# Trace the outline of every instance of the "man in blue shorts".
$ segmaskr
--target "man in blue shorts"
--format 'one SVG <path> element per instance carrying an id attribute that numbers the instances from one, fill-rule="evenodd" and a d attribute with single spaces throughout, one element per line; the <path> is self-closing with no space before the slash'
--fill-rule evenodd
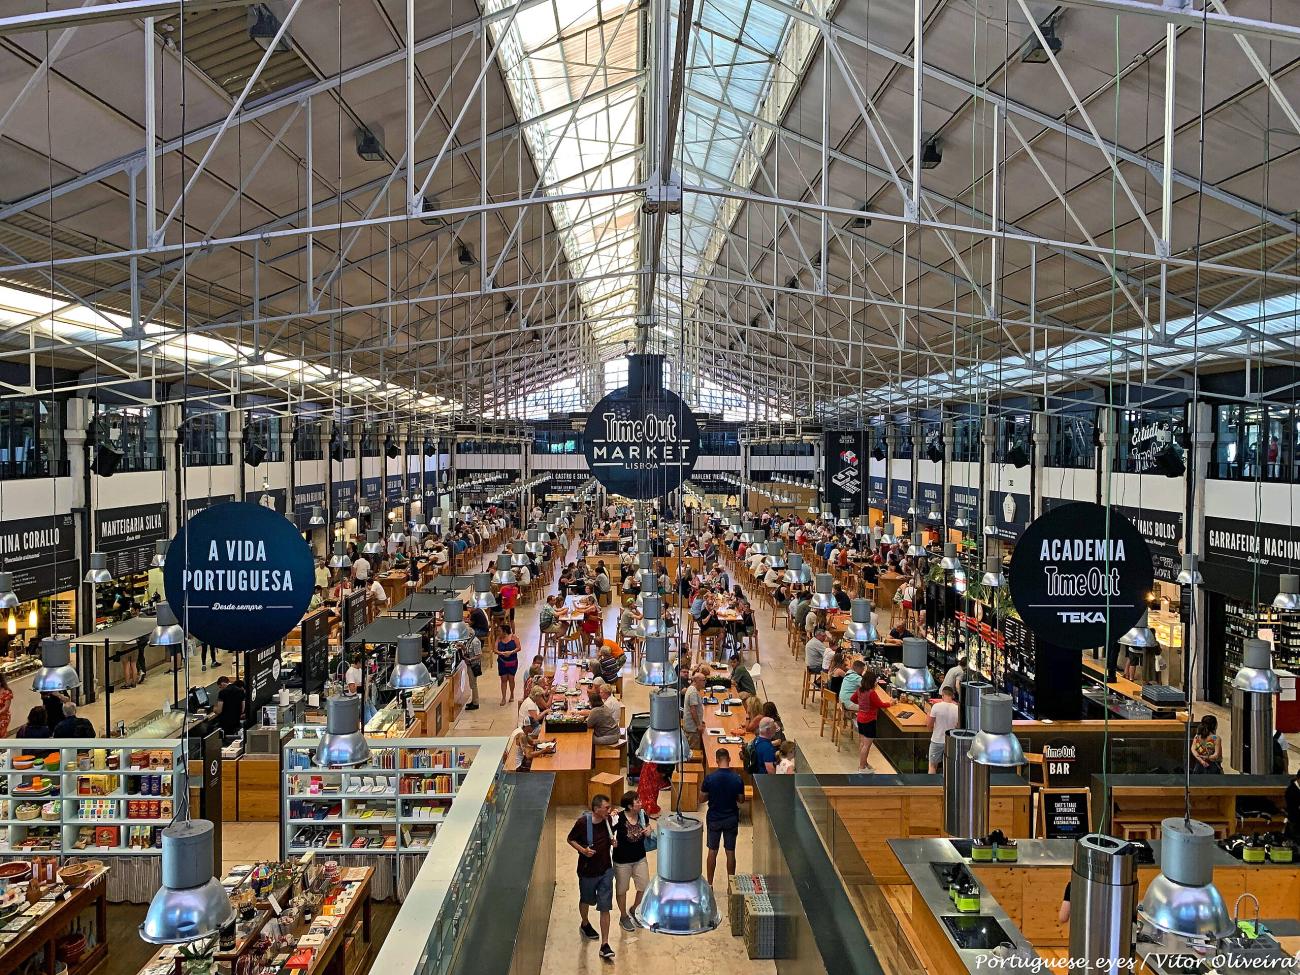
<path id="1" fill-rule="evenodd" d="M 719 846 L 725 847 L 727 875 L 734 875 L 736 870 L 735 850 L 740 816 L 739 804 L 744 801 L 744 783 L 740 775 L 731 768 L 729 751 L 720 747 L 715 754 L 717 768 L 705 777 L 700 788 L 702 796 L 708 804 L 706 820 L 708 852 L 706 866 L 707 881 L 712 886 Z"/>
<path id="2" fill-rule="evenodd" d="M 614 842 L 614 829 L 611 820 L 611 805 L 608 796 L 603 795 L 594 796 L 589 812 L 584 812 L 575 823 L 567 837 L 568 844 L 578 853 L 577 872 L 580 890 L 579 902 L 581 919 L 580 932 L 585 939 L 602 941 L 599 951 L 601 959 L 612 962 L 615 954 L 608 941 L 614 882 L 614 872 L 611 855 Z M 600 933 L 589 923 L 589 910 L 593 905 L 599 913 Z"/>

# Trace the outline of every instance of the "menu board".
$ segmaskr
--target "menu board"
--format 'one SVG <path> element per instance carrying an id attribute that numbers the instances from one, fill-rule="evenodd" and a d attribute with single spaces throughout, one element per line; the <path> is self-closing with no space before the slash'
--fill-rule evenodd
<path id="1" fill-rule="evenodd" d="M 114 578 L 147 571 L 154 553 L 155 542 L 170 539 L 167 504 L 150 504 L 100 510 L 95 513 L 96 550 L 108 555 L 108 569 Z"/>
<path id="2" fill-rule="evenodd" d="M 351 592 L 346 598 L 343 609 L 344 633 L 343 635 L 345 639 L 363 628 L 366 623 L 366 612 L 367 592 L 363 588 Z"/>
<path id="3" fill-rule="evenodd" d="M 323 690 L 328 670 L 330 618 L 328 613 L 322 610 L 310 614 L 303 619 L 301 626 L 301 650 L 303 686 L 303 694 L 319 693 Z"/>
<path id="4" fill-rule="evenodd" d="M 14 589 L 21 602 L 76 589 L 80 585 L 81 567 L 76 555 L 76 536 L 73 515 L 63 514 L 58 516 L 7 520 L 0 529 L 0 565 L 14 576 Z"/>
<path id="5" fill-rule="evenodd" d="M 279 690 L 281 668 L 280 645 L 277 643 L 265 648 L 244 652 L 244 671 L 249 695 L 248 714 L 255 715 L 263 705 L 270 703 Z"/>
<path id="6" fill-rule="evenodd" d="M 1090 793 L 1087 788 L 1077 789 L 1042 789 L 1040 795 L 1044 829 L 1043 836 L 1048 839 L 1077 839 L 1090 832 Z"/>
<path id="7" fill-rule="evenodd" d="M 75 607 L 72 599 L 52 599 L 49 604 L 50 623 L 51 631 L 54 635 L 73 636 L 77 634 L 75 615 Z"/>

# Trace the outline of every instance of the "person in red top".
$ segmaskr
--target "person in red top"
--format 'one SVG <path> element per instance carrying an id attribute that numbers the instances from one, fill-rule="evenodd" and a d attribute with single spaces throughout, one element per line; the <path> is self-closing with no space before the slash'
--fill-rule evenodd
<path id="1" fill-rule="evenodd" d="M 874 738 L 877 736 L 877 726 L 878 712 L 894 703 L 883 687 L 883 679 L 874 674 L 864 678 L 858 690 L 854 692 L 850 700 L 858 709 L 856 717 L 857 728 L 860 738 L 859 761 L 859 772 L 870 772 L 868 761 Z"/>
<path id="2" fill-rule="evenodd" d="M 520 591 L 518 585 L 514 583 L 506 583 L 501 586 L 498 594 L 499 602 L 503 614 L 509 622 L 513 625 L 515 617 L 515 609 L 518 602 Z"/>

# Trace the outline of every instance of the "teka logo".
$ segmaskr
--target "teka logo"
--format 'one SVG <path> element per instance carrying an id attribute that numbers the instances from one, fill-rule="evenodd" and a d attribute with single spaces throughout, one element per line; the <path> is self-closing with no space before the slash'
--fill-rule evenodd
<path id="1" fill-rule="evenodd" d="M 1099 612 L 1060 611 L 1056 614 L 1063 623 L 1105 623 L 1105 617 L 1103 613 Z"/>

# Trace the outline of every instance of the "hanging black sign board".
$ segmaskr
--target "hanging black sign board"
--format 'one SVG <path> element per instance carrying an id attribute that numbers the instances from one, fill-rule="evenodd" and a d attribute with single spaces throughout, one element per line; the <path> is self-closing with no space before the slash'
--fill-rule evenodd
<path id="1" fill-rule="evenodd" d="M 365 626 L 366 622 L 365 617 L 367 594 L 363 588 L 350 592 L 345 601 L 344 612 L 345 638 L 357 632 Z"/>
<path id="2" fill-rule="evenodd" d="M 1049 839 L 1077 839 L 1090 832 L 1090 789 L 1043 789 L 1040 793 L 1042 815 L 1043 837 Z"/>
<path id="3" fill-rule="evenodd" d="M 698 454 L 699 430 L 695 416 L 685 402 L 663 385 L 664 355 L 640 353 L 628 356 L 628 385 L 605 396 L 591 410 L 584 431 L 584 452 L 593 477 L 611 493 L 634 499 L 660 498 L 678 489 L 694 468 Z"/>
<path id="4" fill-rule="evenodd" d="M 838 516 L 839 510 L 846 507 L 856 514 L 862 507 L 866 453 L 866 435 L 864 431 L 838 431 L 824 433 L 823 449 L 825 477 L 823 495 L 832 511 Z"/>
<path id="5" fill-rule="evenodd" d="M 1077 744 L 1073 741 L 1063 738 L 1053 738 L 1044 743 L 1042 749 L 1045 780 L 1055 787 L 1082 787 L 1087 785 L 1091 773 L 1081 758 Z"/>
<path id="6" fill-rule="evenodd" d="M 244 656 L 244 668 L 249 698 L 248 713 L 251 717 L 257 715 L 263 705 L 271 703 L 280 687 L 281 661 L 279 643 L 270 646 L 246 652 Z"/>
<path id="7" fill-rule="evenodd" d="M 1145 539 L 1121 513 L 1090 502 L 1078 502 L 1061 506 L 1032 522 L 1018 541 L 1010 565 L 1009 583 L 1012 600 L 1022 619 L 1039 637 L 1059 646 L 1077 650 L 1107 645 L 1131 628 L 1146 609 L 1146 598 L 1153 584 L 1152 560 Z"/>
<path id="8" fill-rule="evenodd" d="M 1147 542 L 1153 561 L 1153 570 L 1156 578 L 1173 582 L 1181 570 L 1181 553 L 1179 549 L 1183 533 L 1182 513 L 1115 505 L 1116 509 L 1134 524 Z"/>
<path id="9" fill-rule="evenodd" d="M 303 694 L 319 693 L 323 690 L 328 670 L 330 618 L 328 612 L 319 610 L 304 617 L 301 626 L 301 651 L 303 686 Z"/>
<path id="10" fill-rule="evenodd" d="M 76 554 L 76 536 L 73 515 L 63 514 L 59 516 L 8 520 L 0 528 L 0 567 L 14 575 L 14 591 L 21 602 L 76 589 L 80 583 L 81 569 Z"/>
<path id="11" fill-rule="evenodd" d="M 114 578 L 147 571 L 154 553 L 155 542 L 169 538 L 168 512 L 166 503 L 97 510 L 95 517 L 97 549 L 108 556 L 108 568 Z"/>

